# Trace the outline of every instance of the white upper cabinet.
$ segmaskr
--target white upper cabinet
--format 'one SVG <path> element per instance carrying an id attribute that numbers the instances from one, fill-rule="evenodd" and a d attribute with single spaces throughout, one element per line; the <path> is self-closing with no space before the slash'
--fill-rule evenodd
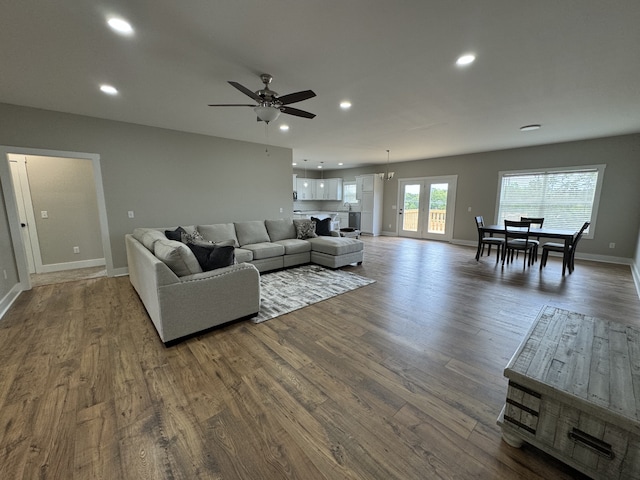
<path id="1" fill-rule="evenodd" d="M 337 178 L 333 179 L 312 179 L 298 178 L 296 182 L 297 196 L 298 200 L 342 200 L 342 179 Z M 308 186 L 304 186 L 305 182 Z"/>

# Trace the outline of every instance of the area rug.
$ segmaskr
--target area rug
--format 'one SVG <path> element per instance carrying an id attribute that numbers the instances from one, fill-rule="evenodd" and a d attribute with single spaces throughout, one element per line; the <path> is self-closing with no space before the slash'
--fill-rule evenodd
<path id="1" fill-rule="evenodd" d="M 300 267 L 269 273 L 262 274 L 260 278 L 261 286 L 261 299 L 260 310 L 257 316 L 251 319 L 255 323 L 259 323 L 338 295 L 370 284 L 376 281 L 342 270 L 332 270 L 316 265 L 306 265 Z"/>

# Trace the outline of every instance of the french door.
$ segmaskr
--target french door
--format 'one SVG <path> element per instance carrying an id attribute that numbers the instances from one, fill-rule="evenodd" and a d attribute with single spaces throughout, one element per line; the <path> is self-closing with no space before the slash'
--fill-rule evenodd
<path id="1" fill-rule="evenodd" d="M 398 232 L 400 236 L 450 241 L 452 239 L 457 176 L 442 176 L 403 180 L 399 180 L 399 217 Z"/>

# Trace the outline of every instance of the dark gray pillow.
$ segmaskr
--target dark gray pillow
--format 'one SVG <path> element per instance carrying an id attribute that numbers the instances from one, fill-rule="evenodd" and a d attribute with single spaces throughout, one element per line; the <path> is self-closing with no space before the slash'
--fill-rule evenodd
<path id="1" fill-rule="evenodd" d="M 179 226 L 174 230 L 165 230 L 165 235 L 169 240 L 178 241 L 182 242 L 182 235 L 187 233 L 183 228 Z"/>
<path id="2" fill-rule="evenodd" d="M 187 245 L 191 250 L 196 258 L 203 271 L 208 271 L 233 265 L 235 261 L 234 247 L 229 245 L 223 246 L 212 244 L 205 244 L 199 241 L 199 244 L 189 243 Z"/>
<path id="3" fill-rule="evenodd" d="M 311 216 L 311 221 L 315 222 L 316 226 L 315 229 L 315 233 L 320 236 L 331 236 L 331 218 L 326 218 L 322 220 Z"/>

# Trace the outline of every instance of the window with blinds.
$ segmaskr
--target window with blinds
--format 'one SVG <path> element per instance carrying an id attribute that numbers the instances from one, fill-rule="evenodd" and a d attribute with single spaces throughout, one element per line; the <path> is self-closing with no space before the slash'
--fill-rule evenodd
<path id="1" fill-rule="evenodd" d="M 605 164 L 596 166 L 567 168 L 542 171 L 522 171 L 500 172 L 497 224 L 503 225 L 505 219 L 518 221 L 522 217 L 544 217 L 544 227 L 580 230 L 585 221 L 591 221 L 591 226 L 585 233 L 585 238 L 593 238 L 601 185 Z"/>

